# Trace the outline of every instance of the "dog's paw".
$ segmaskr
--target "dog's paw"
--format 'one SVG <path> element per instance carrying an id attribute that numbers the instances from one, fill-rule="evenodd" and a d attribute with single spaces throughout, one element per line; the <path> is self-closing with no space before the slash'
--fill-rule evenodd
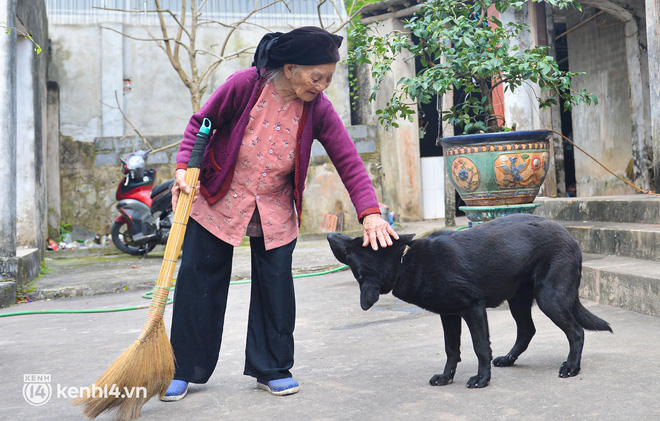
<path id="1" fill-rule="evenodd" d="M 509 355 L 505 355 L 507 356 L 501 356 L 494 359 L 493 358 L 492 364 L 497 367 L 505 367 L 513 365 L 516 360 L 517 359 Z"/>
<path id="2" fill-rule="evenodd" d="M 487 386 L 488 386 L 490 379 L 489 375 L 488 377 L 480 375 L 477 375 L 470 378 L 467 383 L 467 387 L 470 388 L 483 388 Z"/>
<path id="3" fill-rule="evenodd" d="M 564 378 L 576 376 L 580 371 L 580 366 L 578 365 L 579 366 L 572 365 L 565 361 L 562 364 L 559 371 L 559 377 Z"/>
<path id="4" fill-rule="evenodd" d="M 436 374 L 430 379 L 429 383 L 433 386 L 442 386 L 447 385 L 453 382 L 453 375 L 440 374 Z"/>

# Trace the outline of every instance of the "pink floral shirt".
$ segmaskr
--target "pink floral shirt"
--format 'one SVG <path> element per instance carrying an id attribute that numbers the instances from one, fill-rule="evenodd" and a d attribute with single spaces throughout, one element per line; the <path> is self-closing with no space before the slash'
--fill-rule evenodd
<path id="1" fill-rule="evenodd" d="M 292 175 L 294 168 L 298 127 L 303 109 L 303 100 L 284 101 L 275 90 L 271 82 L 267 82 L 251 113 L 238 155 L 234 176 L 227 194 L 211 206 L 202 196 L 192 206 L 191 217 L 220 239 L 234 246 L 239 246 L 256 209 L 260 217 L 265 246 L 269 250 L 290 243 L 298 236 L 298 227 L 293 200 L 293 190 Z"/>

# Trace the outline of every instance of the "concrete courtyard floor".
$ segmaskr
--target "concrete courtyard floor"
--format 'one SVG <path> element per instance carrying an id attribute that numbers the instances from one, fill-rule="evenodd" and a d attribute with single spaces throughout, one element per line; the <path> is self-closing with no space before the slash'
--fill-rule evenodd
<path id="1" fill-rule="evenodd" d="M 433 388 L 427 381 L 443 369 L 445 358 L 440 318 L 385 294 L 371 311 L 360 310 L 358 285 L 348 270 L 325 275 L 296 279 L 297 309 L 295 377 L 302 387 L 299 394 L 278 398 L 256 388 L 254 379 L 242 375 L 250 284 L 231 285 L 224 338 L 217 369 L 207 385 L 191 385 L 188 396 L 180 402 L 165 403 L 153 398 L 144 406 L 142 420 L 409 420 L 660 420 L 660 319 L 584 300 L 588 309 L 609 322 L 615 332 L 587 332 L 581 372 L 576 378 L 560 379 L 557 371 L 569 351 L 565 335 L 535 307 L 534 311 L 537 333 L 529 348 L 512 368 L 493 368 L 490 387 L 478 390 L 465 388 L 466 381 L 476 373 L 477 363 L 466 327 L 463 333 L 462 359 L 453 384 Z M 79 420 L 86 419 L 63 391 L 90 385 L 138 336 L 148 311 L 142 310 L 108 313 L 33 315 L 0 318 L 0 420 Z M 0 310 L 0 314 L 19 311 L 110 308 L 148 304 L 140 292 L 128 292 L 40 301 Z M 505 355 L 515 340 L 515 325 L 506 307 L 488 311 L 493 356 Z M 31 406 L 24 397 L 25 374 L 50 374 L 51 398 L 41 406 Z M 301 244 L 301 250 L 328 247 L 321 239 L 315 246 Z M 169 305 L 165 317 L 168 328 L 172 315 Z M 100 416 L 101 421 L 113 419 L 113 413 Z M 88 266 L 88 273 L 95 274 L 93 265 Z"/>

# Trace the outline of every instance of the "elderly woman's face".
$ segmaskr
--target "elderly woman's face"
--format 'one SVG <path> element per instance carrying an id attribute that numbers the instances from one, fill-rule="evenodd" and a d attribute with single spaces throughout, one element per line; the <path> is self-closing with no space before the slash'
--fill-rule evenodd
<path id="1" fill-rule="evenodd" d="M 284 67 L 284 73 L 286 77 L 290 82 L 291 86 L 297 97 L 306 102 L 312 101 L 318 94 L 326 89 L 330 84 L 336 68 L 336 63 L 328 63 L 328 64 L 304 66 L 300 65 L 286 64 Z"/>

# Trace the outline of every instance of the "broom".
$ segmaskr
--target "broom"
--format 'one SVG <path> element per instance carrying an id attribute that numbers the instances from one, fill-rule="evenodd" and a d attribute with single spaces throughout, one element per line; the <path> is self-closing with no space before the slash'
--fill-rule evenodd
<path id="1" fill-rule="evenodd" d="M 174 376 L 174 354 L 164 326 L 163 315 L 170 289 L 176 264 L 181 248 L 194 196 L 204 152 L 208 142 L 211 125 L 209 119 L 204 119 L 193 147 L 187 169 L 185 181 L 191 188 L 189 195 L 181 192 L 175 211 L 173 223 L 166 246 L 163 260 L 145 324 L 138 339 L 123 352 L 101 376 L 98 380 L 73 401 L 74 405 L 82 405 L 84 414 L 90 418 L 95 418 L 103 412 L 117 409 L 116 420 L 133 420 L 140 416 L 143 405 L 156 394 L 160 396 L 165 394 Z"/>

